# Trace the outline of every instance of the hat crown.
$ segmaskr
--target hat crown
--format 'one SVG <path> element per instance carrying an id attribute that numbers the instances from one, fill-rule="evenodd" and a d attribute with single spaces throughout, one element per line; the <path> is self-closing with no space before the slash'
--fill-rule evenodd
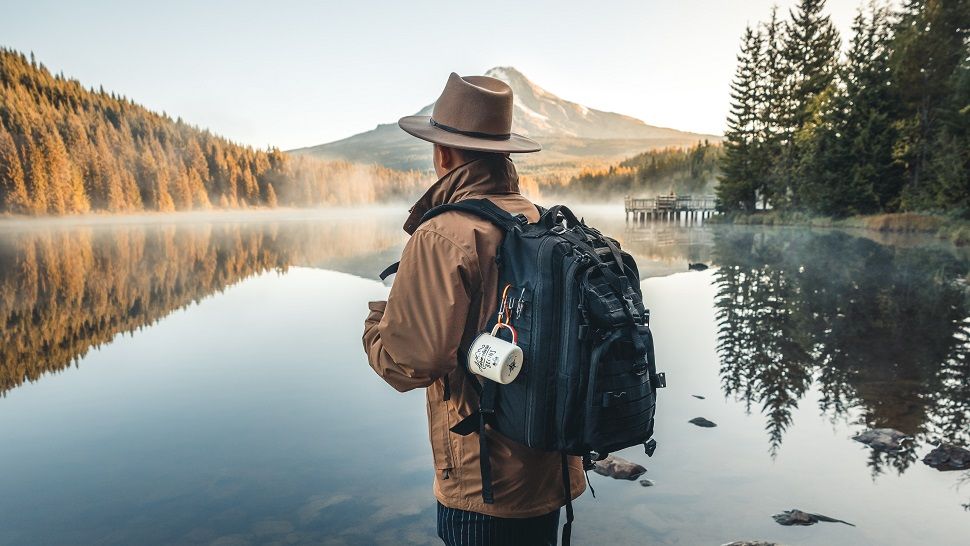
<path id="1" fill-rule="evenodd" d="M 462 132 L 496 136 L 506 136 L 511 133 L 513 108 L 513 93 L 511 87 L 501 80 L 486 76 L 472 76 L 462 77 L 452 72 L 444 89 L 434 106 L 432 117 L 433 122 Z"/>

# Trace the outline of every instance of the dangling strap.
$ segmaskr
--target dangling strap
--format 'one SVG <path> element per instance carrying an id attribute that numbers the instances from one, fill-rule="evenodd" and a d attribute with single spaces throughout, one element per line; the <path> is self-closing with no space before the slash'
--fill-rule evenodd
<path id="1" fill-rule="evenodd" d="M 483 407 L 482 406 L 484 397 L 484 388 L 482 384 L 475 375 L 468 370 L 467 361 L 467 349 L 463 345 L 458 348 L 458 366 L 464 370 L 467 378 L 463 380 L 462 385 L 471 385 L 479 398 L 479 408 Z M 464 436 L 477 432 L 480 428 L 480 421 L 482 417 L 482 411 L 478 409 L 460 421 L 454 426 L 450 428 L 451 432 Z M 484 417 L 488 420 L 488 424 L 492 424 L 492 415 L 487 415 Z M 485 384 L 491 383 L 486 380 Z M 494 401 L 494 392 L 492 395 Z"/>
<path id="2" fill-rule="evenodd" d="M 587 484 L 588 487 L 593 497 L 596 498 L 596 494 L 591 482 L 590 483 L 588 471 L 595 469 L 595 463 L 591 459 L 589 455 L 584 455 L 582 459 L 583 468 Z"/>
<path id="3" fill-rule="evenodd" d="M 390 265 L 382 271 L 379 275 L 380 280 L 383 281 L 389 276 L 397 273 L 399 266 L 400 262 L 399 261 Z"/>
<path id="4" fill-rule="evenodd" d="M 492 486 L 492 477 L 490 455 L 486 432 L 486 426 L 491 420 L 494 413 L 494 404 L 497 384 L 491 381 L 487 381 L 483 386 L 482 396 L 480 397 L 479 419 L 480 466 L 482 482 L 482 496 L 484 504 L 493 504 L 494 500 Z"/>
<path id="5" fill-rule="evenodd" d="M 561 451 L 561 463 L 564 492 L 566 503 L 566 520 L 562 532 L 562 546 L 570 546 L 571 528 L 574 517 L 571 491 L 569 470 L 568 466 L 567 455 L 565 451 Z"/>
<path id="6" fill-rule="evenodd" d="M 445 375 L 441 378 L 443 382 L 443 400 L 447 401 L 451 399 L 451 392 L 449 376 Z"/>

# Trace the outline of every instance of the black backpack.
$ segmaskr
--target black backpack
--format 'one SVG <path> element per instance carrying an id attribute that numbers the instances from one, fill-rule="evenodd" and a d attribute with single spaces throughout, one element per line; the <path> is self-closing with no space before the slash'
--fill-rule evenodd
<path id="1" fill-rule="evenodd" d="M 582 456 L 585 469 L 614 451 L 643 443 L 647 455 L 652 455 L 657 443 L 653 440 L 656 390 L 666 386 L 664 374 L 657 372 L 648 312 L 643 306 L 637 264 L 615 241 L 582 222 L 564 205 L 540 210 L 541 218 L 533 225 L 522 215 L 514 216 L 486 199 L 469 199 L 432 208 L 421 218 L 422 223 L 443 212 L 457 210 L 481 216 L 505 232 L 497 257 L 501 290 L 510 301 L 499 302 L 500 309 L 509 309 L 507 320 L 515 327 L 525 359 L 520 374 L 506 386 L 487 380 L 470 382 L 479 391 L 480 409 L 451 429 L 459 434 L 479 433 L 481 445 L 481 466 L 484 503 L 493 503 L 490 460 L 485 426 L 529 447 L 561 453 L 567 519 L 562 542 L 568 544 L 573 517 L 566 455 Z M 459 347 L 459 366 L 467 370 L 467 347 Z M 486 327 L 489 331 L 498 319 L 494 316 Z"/>

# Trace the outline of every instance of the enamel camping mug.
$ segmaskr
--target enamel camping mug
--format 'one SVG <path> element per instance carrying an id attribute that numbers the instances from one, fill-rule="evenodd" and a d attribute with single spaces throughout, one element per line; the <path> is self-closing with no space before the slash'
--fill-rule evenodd
<path id="1" fill-rule="evenodd" d="M 510 325 L 503 323 L 497 323 L 490 333 L 484 331 L 476 337 L 471 346 L 468 353 L 468 368 L 474 373 L 501 384 L 508 384 L 515 380 L 521 369 L 523 361 L 523 352 L 517 345 L 517 333 Z M 496 336 L 501 327 L 509 329 L 512 334 L 512 342 L 506 341 Z"/>

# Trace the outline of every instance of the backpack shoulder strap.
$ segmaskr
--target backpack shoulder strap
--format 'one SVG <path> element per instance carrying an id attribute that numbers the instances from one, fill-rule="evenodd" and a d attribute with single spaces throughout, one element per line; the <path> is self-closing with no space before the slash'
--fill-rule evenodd
<path id="1" fill-rule="evenodd" d="M 467 199 L 434 207 L 426 212 L 420 220 L 421 224 L 442 213 L 454 210 L 471 213 L 489 221 L 504 231 L 510 231 L 529 222 L 524 215 L 513 215 L 496 205 L 488 199 L 482 198 L 480 199 Z"/>
<path id="2" fill-rule="evenodd" d="M 453 203 L 439 205 L 428 210 L 420 219 L 419 225 L 442 213 L 452 210 L 457 210 L 474 214 L 492 223 L 504 231 L 510 231 L 518 226 L 528 223 L 528 219 L 523 215 L 512 215 L 489 200 L 483 198 L 479 199 L 467 199 Z M 395 262 L 383 270 L 379 275 L 382 282 L 389 276 L 396 273 L 400 262 Z M 536 205 L 541 214 L 545 210 Z"/>

